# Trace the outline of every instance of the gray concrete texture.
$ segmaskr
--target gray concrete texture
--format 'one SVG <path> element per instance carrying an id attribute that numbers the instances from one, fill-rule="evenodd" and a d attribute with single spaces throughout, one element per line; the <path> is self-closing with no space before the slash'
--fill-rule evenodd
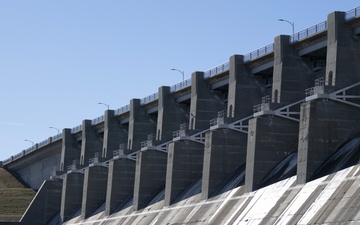
<path id="1" fill-rule="evenodd" d="M 318 166 L 342 144 L 359 131 L 360 123 L 359 114 L 360 106 L 357 98 L 360 93 L 360 86 L 355 86 L 343 96 L 335 97 L 332 93 L 359 82 L 360 65 L 357 61 L 360 57 L 357 37 L 352 36 L 352 26 L 345 21 L 343 12 L 335 12 L 328 15 L 328 31 L 291 44 L 288 36 L 280 35 L 274 39 L 274 52 L 244 64 L 242 55 L 230 56 L 229 70 L 222 73 L 221 81 L 228 79 L 228 84 L 215 91 L 211 86 L 218 81 L 216 76 L 204 79 L 204 72 L 193 72 L 190 93 L 190 102 L 178 102 L 179 98 L 166 87 L 159 88 L 159 101 L 150 115 L 140 99 L 131 99 L 127 134 L 123 133 L 118 120 L 110 110 L 105 113 L 104 141 L 89 120 L 83 120 L 81 138 L 81 156 L 74 135 L 64 129 L 61 153 L 61 166 L 64 170 L 76 157 L 85 167 L 96 152 L 103 152 L 103 156 L 109 161 L 59 176 L 63 179 L 60 209 L 60 216 L 64 224 L 272 224 L 300 224 L 359 223 L 360 215 L 356 209 L 359 205 L 359 165 L 353 166 L 313 181 L 308 180 Z M 298 151 L 297 176 L 287 178 L 261 189 L 256 188 L 262 178 L 284 158 L 294 151 Z M 216 117 L 219 111 L 228 109 L 228 123 L 243 119 L 253 114 L 253 106 L 262 102 L 261 97 L 271 93 L 272 102 L 268 111 L 256 114 L 244 123 L 248 125 L 240 133 L 233 124 L 226 124 L 222 128 L 210 129 L 210 120 Z M 171 135 L 184 120 L 188 121 L 191 132 L 185 138 L 168 143 L 166 150 L 153 145 L 151 149 L 141 150 L 141 142 L 148 140 L 148 135 L 156 134 L 156 144 L 171 140 Z M 245 184 L 214 196 L 212 194 L 233 171 L 246 164 Z M 315 92 L 309 100 L 304 89 L 310 88 L 321 75 L 325 75 L 324 95 L 318 98 Z M 127 151 L 120 158 L 112 159 L 108 152 L 127 139 Z M 298 53 L 312 43 L 321 43 L 326 37 L 326 46 L 312 55 L 309 51 L 300 57 Z M 177 199 L 187 188 L 191 187 L 198 178 L 201 182 L 201 192 L 192 194 L 181 200 Z M 326 58 L 326 67 L 321 72 L 313 71 L 309 63 L 315 57 Z M 193 134 L 200 131 L 207 131 L 204 140 L 195 140 Z M 22 166 L 18 171 L 31 171 L 36 164 Z M 281 108 L 300 100 L 304 103 L 285 109 Z M 264 82 L 270 75 L 273 81 L 269 88 Z M 228 100 L 219 94 L 227 91 Z M 261 71 L 261 63 L 265 64 L 266 71 Z M 37 180 L 34 174 L 30 181 Z"/>

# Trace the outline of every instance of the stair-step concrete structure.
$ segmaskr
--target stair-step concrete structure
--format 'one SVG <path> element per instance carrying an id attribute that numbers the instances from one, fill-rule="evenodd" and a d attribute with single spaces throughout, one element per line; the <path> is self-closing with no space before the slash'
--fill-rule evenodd
<path id="1" fill-rule="evenodd" d="M 52 137 L 0 163 L 2 167 L 17 172 L 25 182 L 38 192 L 19 224 L 253 224 L 360 224 L 359 156 L 360 103 L 360 7 L 346 12 L 331 12 L 325 21 L 291 36 L 283 35 L 275 37 L 274 43 L 246 55 L 234 55 L 229 57 L 229 61 L 208 71 L 195 71 L 189 79 L 170 87 L 159 87 L 159 91 L 142 99 L 131 99 L 129 104 L 118 109 L 105 111 L 104 115 L 92 120 L 83 120 L 81 125 L 71 129 L 65 128 L 60 135 Z M 334 153 L 339 155 L 332 163 L 324 164 Z M 318 173 L 322 167 L 321 177 L 312 178 Z"/>

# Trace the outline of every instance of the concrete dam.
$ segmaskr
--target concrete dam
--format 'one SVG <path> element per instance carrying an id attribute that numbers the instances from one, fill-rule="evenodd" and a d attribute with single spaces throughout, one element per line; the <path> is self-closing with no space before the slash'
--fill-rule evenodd
<path id="1" fill-rule="evenodd" d="M 85 119 L 78 127 L 63 129 L 61 133 L 0 162 L 1 167 L 15 173 L 37 193 L 19 222 L 5 222 L 0 224 L 67 224 L 90 224 L 94 225 L 117 224 L 127 225 L 144 224 L 156 225 L 207 224 L 360 224 L 360 20 L 360 7 L 346 12 L 330 12 L 326 20 L 292 35 L 280 35 L 274 38 L 274 43 L 244 55 L 232 55 L 227 62 L 207 71 L 192 72 L 191 78 L 175 85 L 159 87 L 158 92 L 141 99 L 131 99 L 129 104 L 115 110 L 106 110 L 103 115 L 92 120 Z"/>

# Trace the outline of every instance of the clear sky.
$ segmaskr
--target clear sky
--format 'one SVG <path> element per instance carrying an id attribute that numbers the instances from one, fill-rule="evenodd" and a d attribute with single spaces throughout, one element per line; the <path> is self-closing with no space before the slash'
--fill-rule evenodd
<path id="1" fill-rule="evenodd" d="M 226 0 L 160 0 L 156 1 L 140 0 L 129 1 L 113 0 L 64 0 L 60 1 L 36 0 L 27 1 L 11 0 L 0 0 L 0 160 L 4 160 L 32 146 L 28 140 L 37 143 L 57 134 L 56 129 L 71 128 L 81 124 L 83 119 L 93 119 L 105 113 L 106 106 L 97 104 L 99 102 L 109 104 L 111 109 L 116 109 L 128 104 L 131 98 L 142 98 L 158 91 L 158 87 L 174 85 L 182 80 L 181 73 L 169 69 L 174 68 L 185 71 L 185 79 L 190 78 L 191 73 L 197 71 L 205 71 L 228 61 L 230 56 L 237 54 L 245 54 L 272 43 L 277 35 L 292 33 L 291 24 L 277 21 L 280 17 L 295 23 L 295 33 L 326 20 L 328 14 L 334 11 L 348 11 L 360 5 L 357 1 L 313 0 L 294 1 L 290 0 L 254 1 Z"/>

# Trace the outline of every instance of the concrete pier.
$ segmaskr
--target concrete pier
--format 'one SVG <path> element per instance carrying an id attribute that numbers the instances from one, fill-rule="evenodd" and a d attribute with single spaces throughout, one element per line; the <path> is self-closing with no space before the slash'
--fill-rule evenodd
<path id="1" fill-rule="evenodd" d="M 81 147 L 76 143 L 76 139 L 72 136 L 71 131 L 71 129 L 63 129 L 62 134 L 62 144 L 61 157 L 61 161 L 60 170 L 62 171 L 66 171 L 68 166 L 72 165 L 74 161 L 78 161 L 79 162 L 81 155 Z"/>
<path id="2" fill-rule="evenodd" d="M 165 196 L 164 205 L 167 206 L 171 205 L 178 196 L 197 178 L 201 178 L 203 166 L 204 154 L 204 145 L 196 142 L 190 141 L 175 141 L 169 145 L 168 150 L 168 157 L 167 164 L 166 177 Z"/>
<path id="3" fill-rule="evenodd" d="M 209 88 L 209 86 L 204 79 L 204 72 L 194 72 L 192 74 L 191 97 L 189 128 L 191 130 L 199 130 L 208 129 L 210 125 L 209 126 L 209 121 L 217 116 L 218 112 L 226 109 L 226 104 L 224 103 L 224 99 L 221 99 L 214 94 Z"/>
<path id="4" fill-rule="evenodd" d="M 227 129 L 219 129 L 217 130 L 213 130 L 206 134 L 205 144 L 204 161 L 203 171 L 202 186 L 201 196 L 203 200 L 208 199 L 211 195 L 234 170 L 245 164 L 246 160 L 247 140 L 247 134 Z"/>
<path id="5" fill-rule="evenodd" d="M 228 117 L 233 118 L 243 118 L 248 116 L 253 113 L 253 106 L 257 104 L 261 101 L 261 97 L 268 95 L 265 89 L 265 84 L 260 81 L 262 79 L 250 75 L 249 70 L 244 63 L 244 56 L 240 55 L 234 55 L 230 57 L 229 65 L 230 67 L 229 75 L 228 98 L 227 111 Z"/>
<path id="6" fill-rule="evenodd" d="M 360 108 L 324 99 L 324 101 L 320 99 L 317 101 L 312 101 L 302 104 L 301 111 L 301 116 L 298 153 L 297 179 L 299 184 L 303 184 L 309 181 L 310 176 L 323 161 L 334 152 L 336 151 L 338 146 L 343 143 L 359 130 L 360 124 L 360 117 L 359 119 Z"/>
<path id="7" fill-rule="evenodd" d="M 246 164 L 245 185 L 245 191 L 250 192 L 256 190 L 257 186 L 264 176 L 278 163 L 287 155 L 297 149 L 298 134 L 299 126 L 298 122 L 274 116 L 264 116 L 251 119 L 249 123 L 249 128 L 247 146 Z"/>
<path id="8" fill-rule="evenodd" d="M 148 136 L 149 135 L 153 134 L 154 136 L 156 133 L 156 119 L 155 121 L 145 113 L 145 111 L 141 108 L 140 99 L 132 99 L 130 102 L 130 114 L 129 118 L 128 139 L 128 143 L 127 148 L 130 152 L 141 149 L 141 142 L 147 140 Z"/>
<path id="9" fill-rule="evenodd" d="M 157 123 L 157 127 L 156 140 L 161 141 L 170 141 L 173 137 L 172 132 L 179 129 L 181 123 L 186 123 L 189 119 L 188 110 L 181 104 L 176 103 L 175 97 L 172 95 L 170 95 L 170 87 L 160 87 L 159 90 L 158 113 Z"/>
<path id="10" fill-rule="evenodd" d="M 272 103 L 289 103 L 300 100 L 305 98 L 305 89 L 313 86 L 314 82 L 313 71 L 306 67 L 305 64 L 300 57 L 297 56 L 294 50 L 293 46 L 290 45 L 290 36 L 282 35 L 276 37 L 274 41 L 274 65 L 273 74 L 272 97 Z"/>
<path id="11" fill-rule="evenodd" d="M 101 156 L 101 155 L 103 144 L 101 140 L 99 135 L 97 134 L 95 129 L 92 125 L 90 120 L 83 120 L 82 125 L 82 133 L 81 152 L 80 165 L 89 165 L 89 159 L 94 158 L 96 154 L 97 155 Z"/>
<path id="12" fill-rule="evenodd" d="M 113 151 L 119 149 L 120 144 L 126 143 L 128 138 L 127 131 L 127 127 L 122 127 L 119 123 L 119 121 L 115 118 L 115 114 L 114 110 L 106 110 L 104 116 L 104 134 L 103 141 L 102 158 L 109 159 L 113 157 Z"/>
<path id="13" fill-rule="evenodd" d="M 167 158 L 167 154 L 163 152 L 157 151 L 142 151 L 137 154 L 136 169 L 134 188 L 134 194 L 133 209 L 136 210 L 142 209 L 158 192 L 165 188 L 166 172 Z"/>
<path id="14" fill-rule="evenodd" d="M 82 203 L 83 190 L 84 180 L 84 173 L 72 172 L 66 174 L 63 179 L 63 185 L 62 190 L 61 203 L 60 214 L 62 222 L 64 222 L 71 218 L 75 213 L 81 209 Z"/>
<path id="15" fill-rule="evenodd" d="M 107 184 L 106 198 L 105 215 L 109 215 L 114 212 L 115 209 L 131 196 L 133 196 L 134 191 L 135 171 L 136 163 L 135 161 L 123 158 L 124 159 L 115 159 L 110 161 L 109 166 L 109 170 Z"/>
<path id="16" fill-rule="evenodd" d="M 100 165 L 93 165 L 95 166 L 90 166 L 85 169 L 84 182 L 82 200 L 81 214 L 81 218 L 84 219 L 88 218 L 95 210 L 105 203 L 106 198 L 107 184 L 108 172 L 108 168 Z"/>

